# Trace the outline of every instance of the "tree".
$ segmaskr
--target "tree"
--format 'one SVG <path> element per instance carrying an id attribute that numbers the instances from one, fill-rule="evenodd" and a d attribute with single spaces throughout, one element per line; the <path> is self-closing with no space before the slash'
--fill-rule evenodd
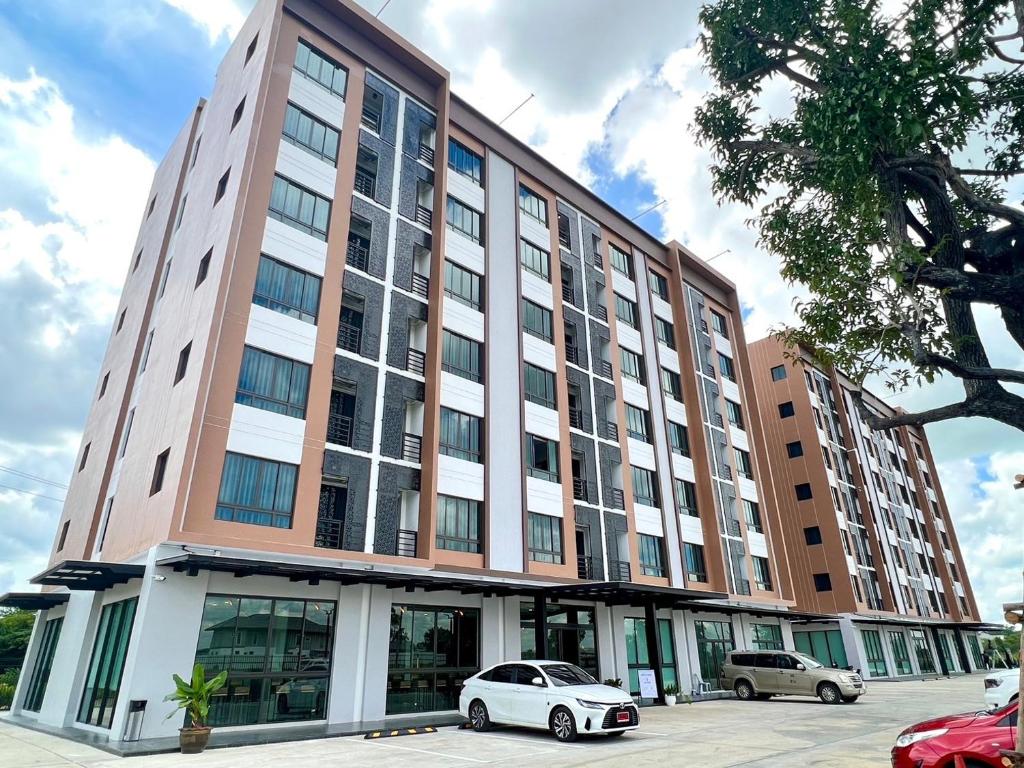
<path id="1" fill-rule="evenodd" d="M 780 331 L 786 342 L 804 346 L 860 383 L 870 374 L 885 374 L 892 388 L 951 374 L 962 382 L 965 399 L 929 410 L 882 418 L 857 398 L 862 417 L 874 429 L 971 416 L 987 417 L 1024 430 L 1024 398 L 1005 387 L 1024 383 L 1024 371 L 992 367 L 974 315 L 978 305 L 994 305 L 1013 342 L 1024 348 L 1024 209 L 1004 201 L 1007 182 L 1024 171 L 1024 0 L 939 0 L 907 0 L 894 16 L 883 12 L 879 0 L 718 0 L 701 8 L 702 52 L 716 87 L 695 115 L 697 139 L 714 153 L 713 188 L 720 199 L 760 207 L 756 220 L 761 244 L 780 259 L 784 278 L 806 284 L 811 298 L 796 305 L 800 326 Z M 784 115 L 766 115 L 766 84 L 784 77 L 791 101 Z"/>
<path id="2" fill-rule="evenodd" d="M 0 671 L 6 668 L 19 668 L 22 662 L 27 648 L 34 624 L 35 616 L 34 612 L 19 610 L 8 610 L 0 609 Z"/>

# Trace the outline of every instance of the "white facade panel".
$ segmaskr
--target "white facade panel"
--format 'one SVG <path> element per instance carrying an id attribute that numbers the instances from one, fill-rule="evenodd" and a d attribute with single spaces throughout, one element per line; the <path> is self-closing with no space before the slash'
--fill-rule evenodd
<path id="1" fill-rule="evenodd" d="M 634 504 L 634 516 L 637 534 L 643 534 L 652 535 L 660 537 L 664 537 L 664 525 L 662 517 L 662 512 L 660 508 L 639 504 Z"/>
<path id="2" fill-rule="evenodd" d="M 227 451 L 298 465 L 301 461 L 306 422 L 303 420 L 236 403 L 233 408 L 227 443 Z"/>
<path id="3" fill-rule="evenodd" d="M 551 409 L 529 401 L 524 403 L 525 413 L 525 432 L 559 442 L 560 438 L 559 425 L 559 415 L 557 411 Z"/>
<path id="4" fill-rule="evenodd" d="M 551 239 L 549 229 L 539 221 L 530 216 L 520 212 L 519 215 L 519 228 L 520 236 L 544 251 L 550 251 L 551 247 Z"/>
<path id="5" fill-rule="evenodd" d="M 741 430 L 730 424 L 729 429 L 730 437 L 734 448 L 750 451 L 747 433 L 745 430 Z"/>
<path id="6" fill-rule="evenodd" d="M 643 354 L 643 347 L 640 332 L 622 322 L 618 322 L 616 330 L 617 336 L 617 340 L 620 346 L 625 348 L 638 354 Z"/>
<path id="7" fill-rule="evenodd" d="M 445 243 L 445 250 L 446 258 L 466 269 L 481 275 L 485 274 L 485 252 L 483 246 L 476 243 L 463 234 L 454 230 L 450 229 L 446 232 Z"/>
<path id="8" fill-rule="evenodd" d="M 737 484 L 738 490 L 741 498 L 756 502 L 759 501 L 757 491 L 757 487 L 754 481 L 744 477 L 737 477 Z"/>
<path id="9" fill-rule="evenodd" d="M 725 354 L 728 356 L 732 357 L 732 348 L 731 341 L 716 331 L 714 331 L 714 345 L 716 350 Z"/>
<path id="10" fill-rule="evenodd" d="M 523 360 L 537 366 L 553 372 L 556 370 L 556 351 L 554 345 L 527 333 L 522 333 Z"/>
<path id="11" fill-rule="evenodd" d="M 665 368 L 678 374 L 681 374 L 681 367 L 679 361 L 679 356 L 677 351 L 670 348 L 662 342 L 658 341 L 658 359 L 660 364 Z"/>
<path id="12" fill-rule="evenodd" d="M 486 197 L 484 189 L 462 174 L 450 170 L 447 176 L 447 192 L 458 200 L 481 213 L 485 213 Z"/>
<path id="13" fill-rule="evenodd" d="M 308 364 L 313 363 L 316 346 L 317 326 L 258 305 L 251 305 L 246 334 L 246 344 L 276 354 Z"/>
<path id="14" fill-rule="evenodd" d="M 527 476 L 527 507 L 528 511 L 559 517 L 563 517 L 563 507 L 562 488 L 561 484 L 552 482 L 538 478 Z"/>
<path id="15" fill-rule="evenodd" d="M 440 401 L 442 406 L 483 418 L 485 414 L 485 389 L 483 385 L 443 370 L 441 376 L 441 392 Z"/>
<path id="16" fill-rule="evenodd" d="M 622 397 L 625 402 L 645 410 L 650 410 L 650 404 L 647 387 L 623 376 L 621 380 Z"/>
<path id="17" fill-rule="evenodd" d="M 268 216 L 262 244 L 262 251 L 267 255 L 311 273 L 322 277 L 324 273 L 328 243 L 322 241 Z"/>
<path id="18" fill-rule="evenodd" d="M 288 97 L 293 103 L 335 127 L 340 131 L 344 120 L 345 103 L 342 99 L 329 91 L 325 88 L 299 73 L 293 72 L 290 84 Z"/>
<path id="19" fill-rule="evenodd" d="M 674 317 L 671 304 L 658 296 L 652 294 L 651 299 L 652 307 L 654 314 L 670 322 L 674 322 Z"/>
<path id="20" fill-rule="evenodd" d="M 692 459 L 675 453 L 672 454 L 673 475 L 675 478 L 695 482 L 695 471 Z"/>
<path id="21" fill-rule="evenodd" d="M 654 446 L 648 443 L 643 442 L 630 437 L 628 440 L 629 464 L 652 470 L 656 470 L 656 464 Z"/>
<path id="22" fill-rule="evenodd" d="M 325 161 L 314 156 L 294 144 L 282 139 L 280 143 L 276 166 L 276 170 L 282 175 L 301 185 L 306 187 L 331 200 L 335 198 L 337 169 Z"/>
<path id="23" fill-rule="evenodd" d="M 687 417 L 685 404 L 674 399 L 667 397 L 665 399 L 665 409 L 667 419 L 676 423 L 687 426 Z"/>
<path id="24" fill-rule="evenodd" d="M 752 556 L 768 557 L 768 549 L 765 534 L 755 532 L 748 529 L 747 534 L 747 540 L 749 552 Z"/>
<path id="25" fill-rule="evenodd" d="M 722 377 L 721 381 L 722 393 L 726 398 L 738 403 L 742 403 L 742 397 L 738 385 L 734 382 L 726 378 Z"/>
<path id="26" fill-rule="evenodd" d="M 523 297 L 541 306 L 549 309 L 553 309 L 554 303 L 551 284 L 529 271 L 521 269 L 522 293 Z"/>
<path id="27" fill-rule="evenodd" d="M 440 494 L 479 500 L 484 500 L 484 465 L 444 455 L 438 455 L 438 490 Z"/>
<path id="28" fill-rule="evenodd" d="M 636 302 L 637 298 L 636 285 L 630 278 L 620 272 L 616 269 L 611 269 L 612 279 L 612 285 L 613 291 L 630 300 Z"/>
<path id="29" fill-rule="evenodd" d="M 485 341 L 485 318 L 483 313 L 457 301 L 447 299 L 443 300 L 443 326 L 455 333 L 481 342 Z"/>
<path id="30" fill-rule="evenodd" d="M 687 515 L 678 515 L 682 540 L 685 542 L 702 545 L 704 543 L 703 530 L 700 518 Z"/>

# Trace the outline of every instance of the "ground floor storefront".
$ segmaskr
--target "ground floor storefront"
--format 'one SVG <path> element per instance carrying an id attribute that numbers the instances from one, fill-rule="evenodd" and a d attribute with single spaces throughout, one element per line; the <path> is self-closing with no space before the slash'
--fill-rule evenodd
<path id="1" fill-rule="evenodd" d="M 741 606 L 719 599 L 700 602 L 678 590 L 609 583 L 578 589 L 566 584 L 543 589 L 524 581 L 434 577 L 421 572 L 393 573 L 372 566 L 361 571 L 318 571 L 314 564 L 284 566 L 220 557 L 169 556 L 166 550 L 151 552 L 147 561 L 113 576 L 94 573 L 87 585 L 43 599 L 12 711 L 43 726 L 80 729 L 114 741 L 174 737 L 182 717 L 166 718 L 174 706 L 163 701 L 174 673 L 187 676 L 198 661 L 210 677 L 226 670 L 227 682 L 211 703 L 210 723 L 221 729 L 257 729 L 380 722 L 455 710 L 463 680 L 485 667 L 503 661 L 540 658 L 558 659 L 576 664 L 600 680 L 616 680 L 642 704 L 655 703 L 667 689 L 698 697 L 719 690 L 722 663 L 731 649 L 797 649 L 813 654 L 826 663 L 879 670 L 901 669 L 907 655 L 913 675 L 926 669 L 913 628 L 904 629 L 905 647 L 887 635 L 879 658 L 870 633 L 890 629 L 839 621 L 839 628 L 768 607 Z M 945 656 L 939 639 L 933 659 L 955 672 L 972 668 L 955 650 L 957 639 L 950 636 L 950 658 Z M 640 684 L 646 669 L 655 672 L 656 691 Z"/>

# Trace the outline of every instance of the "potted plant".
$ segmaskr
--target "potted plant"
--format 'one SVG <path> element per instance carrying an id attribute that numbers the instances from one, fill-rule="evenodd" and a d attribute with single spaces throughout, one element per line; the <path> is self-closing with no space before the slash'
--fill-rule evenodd
<path id="1" fill-rule="evenodd" d="M 186 725 L 179 730 L 180 751 L 185 754 L 194 754 L 202 752 L 207 745 L 211 730 L 207 723 L 211 696 L 225 684 L 228 670 L 223 671 L 209 681 L 205 680 L 205 671 L 201 664 L 195 663 L 190 684 L 176 674 L 172 676 L 177 689 L 165 697 L 164 701 L 175 701 L 178 707 L 168 715 L 168 720 L 183 708 L 186 712 Z"/>
<path id="2" fill-rule="evenodd" d="M 678 688 L 675 684 L 670 683 L 664 686 L 664 699 L 666 706 L 672 707 L 676 705 L 677 702 Z"/>
<path id="3" fill-rule="evenodd" d="M 622 683 L 621 679 L 615 678 L 604 679 L 603 684 L 611 687 L 622 689 Z"/>

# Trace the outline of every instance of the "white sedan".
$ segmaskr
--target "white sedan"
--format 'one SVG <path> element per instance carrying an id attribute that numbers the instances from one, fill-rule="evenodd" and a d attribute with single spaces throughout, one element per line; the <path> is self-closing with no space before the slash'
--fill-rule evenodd
<path id="1" fill-rule="evenodd" d="M 984 678 L 985 694 L 985 703 L 990 710 L 1006 706 L 1010 702 L 1016 700 L 1019 694 L 1019 669 L 1003 669 L 990 671 Z"/>
<path id="2" fill-rule="evenodd" d="M 583 670 L 571 664 L 555 661 L 522 661 L 495 665 L 465 680 L 460 697 L 460 713 L 468 719 L 475 731 L 486 731 L 493 723 L 549 729 L 559 741 L 572 742 L 581 734 L 605 734 L 616 736 L 637 728 L 639 723 L 638 709 L 628 694 L 620 689 L 601 684 Z"/>

